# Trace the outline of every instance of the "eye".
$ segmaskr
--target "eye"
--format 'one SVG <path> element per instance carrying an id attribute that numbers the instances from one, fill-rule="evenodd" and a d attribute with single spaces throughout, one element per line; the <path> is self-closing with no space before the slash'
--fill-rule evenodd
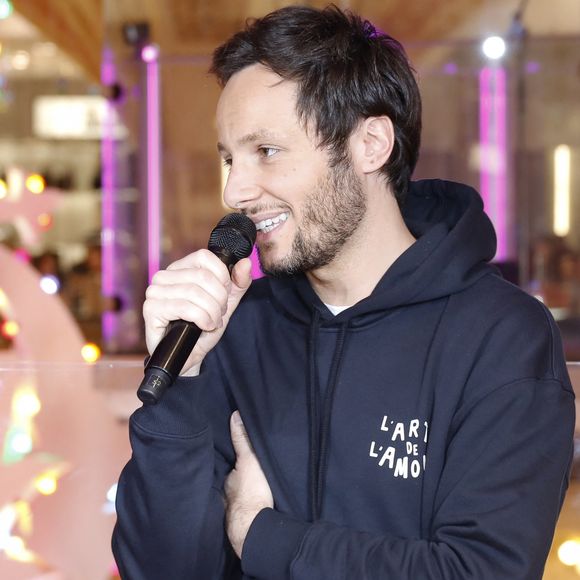
<path id="1" fill-rule="evenodd" d="M 222 161 L 223 166 L 228 169 L 231 169 L 232 162 L 231 158 L 223 158 Z"/>
<path id="2" fill-rule="evenodd" d="M 271 157 L 276 154 L 279 150 L 279 149 L 272 147 L 264 146 L 259 148 L 259 151 L 262 157 L 268 158 Z"/>

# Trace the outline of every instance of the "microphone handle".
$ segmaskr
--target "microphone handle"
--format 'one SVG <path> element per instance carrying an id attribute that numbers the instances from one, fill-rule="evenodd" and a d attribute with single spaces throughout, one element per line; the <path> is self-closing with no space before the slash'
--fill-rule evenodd
<path id="1" fill-rule="evenodd" d="M 145 404 L 149 405 L 157 403 L 164 393 L 173 383 L 179 374 L 202 332 L 195 324 L 181 320 L 174 320 L 168 326 L 168 330 L 151 356 L 145 368 L 145 375 L 137 392 L 138 398 Z"/>
<path id="2" fill-rule="evenodd" d="M 137 391 L 138 398 L 146 405 L 155 405 L 177 378 L 194 347 L 202 332 L 194 323 L 181 320 L 175 320 L 169 323 L 166 333 L 156 348 L 145 366 L 144 377 Z M 209 249 L 228 267 L 230 274 L 237 260 L 233 254 L 225 248 L 218 247 Z"/>

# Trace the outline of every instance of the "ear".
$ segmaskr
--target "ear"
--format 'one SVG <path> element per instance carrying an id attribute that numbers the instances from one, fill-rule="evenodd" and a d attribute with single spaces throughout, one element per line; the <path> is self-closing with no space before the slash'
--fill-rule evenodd
<path id="1" fill-rule="evenodd" d="M 370 117 L 363 120 L 352 135 L 351 148 L 353 159 L 360 172 L 369 174 L 377 171 L 386 163 L 392 152 L 394 144 L 394 127 L 390 118 L 386 116 Z"/>

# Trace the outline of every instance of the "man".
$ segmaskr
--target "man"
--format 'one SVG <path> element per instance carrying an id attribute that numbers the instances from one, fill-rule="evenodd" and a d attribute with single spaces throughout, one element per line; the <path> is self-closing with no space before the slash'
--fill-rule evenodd
<path id="1" fill-rule="evenodd" d="M 217 109 L 219 151 L 230 171 L 224 196 L 227 204 L 256 222 L 261 264 L 270 277 L 250 284 L 250 261 L 239 261 L 229 278 L 226 267 L 207 250 L 196 251 L 157 274 L 147 292 L 144 310 L 149 351 L 153 350 L 171 319 L 186 319 L 204 330 L 179 379 L 158 405 L 138 409 L 129 423 L 134 456 L 123 471 L 118 488 L 114 552 L 123 578 L 311 580 L 430 579 L 539 580 L 565 491 L 571 458 L 574 417 L 573 395 L 555 325 L 542 304 L 501 279 L 488 263 L 495 251 L 495 235 L 477 194 L 467 186 L 439 181 L 409 183 L 420 145 L 420 100 L 413 74 L 400 44 L 357 17 L 337 10 L 287 7 L 254 22 L 216 51 L 212 69 L 224 87 Z"/>

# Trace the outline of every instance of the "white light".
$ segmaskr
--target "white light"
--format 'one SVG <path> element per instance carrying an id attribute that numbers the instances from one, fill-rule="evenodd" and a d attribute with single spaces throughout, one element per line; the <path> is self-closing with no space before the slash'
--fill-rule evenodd
<path id="1" fill-rule="evenodd" d="M 149 63 L 153 62 L 157 60 L 159 56 L 159 46 L 152 44 L 144 46 L 141 52 L 141 57 L 144 62 Z"/>
<path id="2" fill-rule="evenodd" d="M 42 405 L 35 391 L 29 387 L 20 387 L 13 397 L 12 406 L 13 413 L 18 419 L 23 420 L 33 417 L 39 413 Z"/>
<path id="3" fill-rule="evenodd" d="M 16 522 L 17 516 L 16 510 L 12 504 L 7 504 L 0 511 L 0 550 L 4 550 L 11 536 L 11 531 Z"/>
<path id="4" fill-rule="evenodd" d="M 16 70 L 22 71 L 28 69 L 30 62 L 30 55 L 27 51 L 19 50 L 13 55 L 12 60 L 12 67 Z"/>
<path id="5" fill-rule="evenodd" d="M 106 495 L 107 501 L 113 503 L 115 502 L 117 491 L 118 484 L 116 483 L 111 486 Z"/>
<path id="6" fill-rule="evenodd" d="M 52 295 L 56 294 L 60 288 L 60 284 L 58 278 L 52 275 L 46 275 L 41 278 L 40 282 L 40 286 L 43 291 L 47 294 Z"/>
<path id="7" fill-rule="evenodd" d="M 115 505 L 112 503 L 107 501 L 102 505 L 101 509 L 102 513 L 108 516 L 109 515 L 114 515 L 116 512 Z"/>
<path id="8" fill-rule="evenodd" d="M 6 556 L 10 559 L 25 563 L 29 563 L 34 561 L 34 554 L 26 548 L 24 540 L 17 536 L 11 536 L 8 540 L 5 549 Z"/>
<path id="9" fill-rule="evenodd" d="M 33 446 L 31 437 L 26 433 L 20 433 L 15 435 L 14 435 L 11 441 L 11 447 L 14 452 L 21 454 L 26 454 L 31 451 Z"/>
<path id="10" fill-rule="evenodd" d="M 97 95 L 42 95 L 35 98 L 33 102 L 32 119 L 32 128 L 35 136 L 45 139 L 102 139 L 104 134 L 110 135 L 115 139 L 124 139 L 128 134 L 127 128 L 122 122 L 120 117 L 103 96 Z"/>
<path id="11" fill-rule="evenodd" d="M 560 145 L 554 149 L 554 222 L 553 227 L 554 233 L 558 236 L 565 236 L 569 234 L 570 228 L 570 182 L 571 156 L 570 147 L 566 145 Z"/>
<path id="12" fill-rule="evenodd" d="M 577 540 L 568 540 L 559 546 L 557 553 L 559 559 L 564 565 L 568 566 L 572 566 L 580 564 L 580 542 Z"/>
<path id="13" fill-rule="evenodd" d="M 12 3 L 8 0 L 0 0 L 0 20 L 6 19 L 12 14 L 13 10 Z"/>
<path id="14" fill-rule="evenodd" d="M 7 171 L 7 179 L 8 193 L 10 198 L 14 200 L 18 200 L 22 195 L 25 181 L 24 174 L 23 170 L 17 167 L 9 167 Z"/>
<path id="15" fill-rule="evenodd" d="M 482 45 L 482 51 L 486 57 L 492 60 L 496 60 L 501 59 L 504 55 L 506 51 L 506 46 L 505 42 L 502 37 L 496 36 L 493 36 L 486 38 Z"/>

